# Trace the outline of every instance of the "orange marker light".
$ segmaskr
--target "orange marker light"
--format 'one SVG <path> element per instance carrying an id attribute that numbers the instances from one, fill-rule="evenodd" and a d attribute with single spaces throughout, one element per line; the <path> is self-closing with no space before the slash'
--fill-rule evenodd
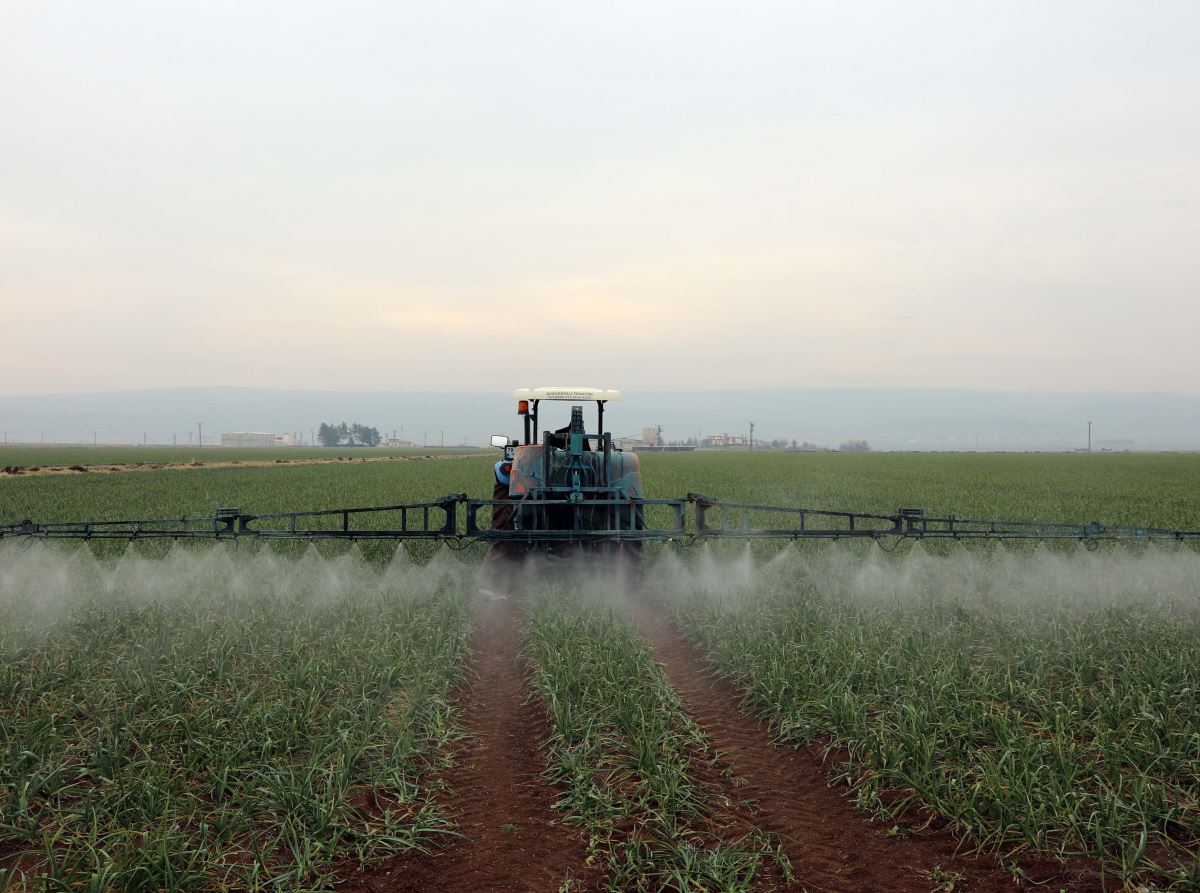
<path id="1" fill-rule="evenodd" d="M 529 410 L 529 404 L 527 400 L 520 400 L 518 403 L 518 414 L 523 415 L 527 414 Z"/>

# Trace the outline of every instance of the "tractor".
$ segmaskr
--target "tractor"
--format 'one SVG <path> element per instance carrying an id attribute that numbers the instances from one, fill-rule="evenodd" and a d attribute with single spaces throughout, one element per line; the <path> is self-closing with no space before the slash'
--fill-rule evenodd
<path id="1" fill-rule="evenodd" d="M 637 454 L 614 448 L 612 434 L 604 430 L 605 404 L 621 400 L 619 391 L 584 387 L 544 387 L 514 391 L 523 432 L 519 441 L 501 433 L 491 436 L 491 445 L 505 452 L 495 465 L 490 530 L 508 532 L 513 539 L 492 543 L 490 559 L 516 561 L 539 558 L 552 565 L 590 566 L 599 558 L 607 563 L 615 558 L 637 559 L 641 556 L 642 540 L 613 537 L 613 531 L 641 531 L 645 528 L 643 484 Z M 540 427 L 541 405 L 549 400 L 571 403 L 569 424 L 554 430 Z M 593 432 L 586 431 L 584 405 L 595 403 L 597 423 Z"/>

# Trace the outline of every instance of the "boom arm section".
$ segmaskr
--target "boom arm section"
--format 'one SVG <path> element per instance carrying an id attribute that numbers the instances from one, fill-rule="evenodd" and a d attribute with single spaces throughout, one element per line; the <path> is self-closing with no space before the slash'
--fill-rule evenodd
<path id="1" fill-rule="evenodd" d="M 570 524 L 563 522 L 563 500 L 535 499 L 482 500 L 459 492 L 429 502 L 256 515 L 233 508 L 220 508 L 211 517 L 41 523 L 28 520 L 0 527 L 0 539 L 87 540 L 199 539 L 219 540 L 256 539 L 374 539 L 473 542 L 560 543 L 703 541 L 721 539 L 863 539 L 1048 540 L 1052 539 L 1200 541 L 1200 531 L 1180 531 L 1167 528 L 1013 520 L 989 520 L 928 516 L 919 508 L 902 508 L 892 515 L 724 502 L 692 492 L 682 499 L 615 499 L 604 488 L 580 488 L 581 500 L 568 504 Z M 512 507 L 513 525 L 497 530 L 490 525 L 493 512 Z"/>
<path id="2" fill-rule="evenodd" d="M 458 539 L 458 506 L 468 499 L 465 493 L 445 496 L 431 502 L 255 515 L 233 508 L 218 508 L 213 516 L 197 518 L 185 516 L 179 518 L 41 523 L 28 521 L 0 527 L 0 538 L 23 537 L 42 539 L 100 540 L 105 539 L 318 539 L 335 538 L 424 539 L 431 540 Z M 376 522 L 364 526 L 364 520 Z"/>

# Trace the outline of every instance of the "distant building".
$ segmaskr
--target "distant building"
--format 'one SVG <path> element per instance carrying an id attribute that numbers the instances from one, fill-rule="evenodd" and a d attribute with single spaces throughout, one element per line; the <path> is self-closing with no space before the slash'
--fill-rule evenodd
<path id="1" fill-rule="evenodd" d="M 276 444 L 276 435 L 272 433 L 256 432 L 227 432 L 221 434 L 221 447 L 248 448 L 274 448 Z"/>
<path id="2" fill-rule="evenodd" d="M 659 429 L 655 426 L 647 426 L 642 429 L 642 440 L 645 445 L 650 446 L 658 446 L 663 445 L 660 441 Z"/>
<path id="3" fill-rule="evenodd" d="M 380 445 L 389 448 L 412 448 L 416 446 L 416 444 L 410 441 L 393 437 L 382 441 Z"/>
<path id="4" fill-rule="evenodd" d="M 703 439 L 703 446 L 719 447 L 738 446 L 743 446 L 747 445 L 747 438 L 742 435 L 730 435 L 726 433 L 709 435 Z"/>
<path id="5" fill-rule="evenodd" d="M 274 434 L 274 446 L 290 446 L 294 444 L 294 439 L 292 434 Z"/>

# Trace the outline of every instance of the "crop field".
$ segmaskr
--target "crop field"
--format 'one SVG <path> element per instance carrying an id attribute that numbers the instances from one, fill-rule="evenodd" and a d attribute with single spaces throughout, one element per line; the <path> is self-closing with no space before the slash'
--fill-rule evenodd
<path id="1" fill-rule="evenodd" d="M 361 861 L 404 850 L 421 838 L 449 832 L 450 823 L 430 795 L 427 778 L 456 732 L 449 716 L 448 690 L 462 679 L 466 616 L 462 567 L 408 575 L 395 566 L 388 578 L 364 573 L 361 563 L 330 565 L 315 556 L 300 561 L 177 553 L 161 562 L 130 558 L 113 567 L 99 566 L 84 553 L 65 556 L 42 552 L 8 567 L 5 592 L 25 594 L 4 604 L 0 726 L 4 730 L 4 828 L 17 865 L 37 866 L 44 883 L 64 889 L 241 889 L 318 880 L 348 852 Z"/>
<path id="2" fill-rule="evenodd" d="M 351 448 L 283 448 L 277 449 L 205 448 L 201 450 L 183 447 L 40 447 L 0 446 L 0 478 L 90 475 L 94 477 L 136 471 L 222 469 L 233 467 L 265 467 L 346 463 L 375 463 L 485 456 L 485 450 L 473 448 L 413 448 L 383 449 Z"/>
<path id="3" fill-rule="evenodd" d="M 200 448 L 189 445 L 150 445 L 146 446 L 110 445 L 32 445 L 0 444 L 0 467 L 30 468 L 117 465 L 145 465 L 206 464 L 281 460 L 285 462 L 342 458 L 347 459 L 394 457 L 456 456 L 485 453 L 482 449 L 441 447 L 370 448 L 354 447 L 314 447 L 244 448 L 207 446 Z"/>
<path id="4" fill-rule="evenodd" d="M 1139 891 L 1200 889 L 1200 550 L 1190 545 L 900 543 L 892 552 L 867 542 L 649 547 L 639 575 L 496 585 L 481 546 L 354 544 L 43 543 L 0 542 L 0 891 L 504 891 Z M 903 505 L 963 516 L 1141 524 L 1200 530 L 1200 455 L 720 454 L 644 454 L 648 496 L 701 492 L 725 500 L 890 512 Z M 222 505 L 263 512 L 417 501 L 455 492 L 490 496 L 493 454 L 411 461 L 141 470 L 120 474 L 0 475 L 0 522 L 205 515 Z"/>

